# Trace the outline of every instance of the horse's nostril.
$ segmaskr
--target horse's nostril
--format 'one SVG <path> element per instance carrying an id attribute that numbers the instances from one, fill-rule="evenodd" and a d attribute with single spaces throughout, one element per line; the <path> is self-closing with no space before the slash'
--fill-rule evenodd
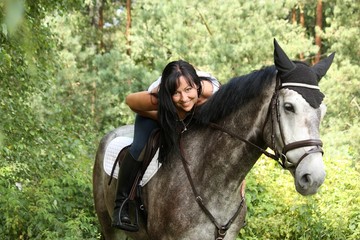
<path id="1" fill-rule="evenodd" d="M 305 189 L 306 189 L 312 185 L 313 181 L 313 180 L 310 174 L 304 174 L 301 178 L 300 182 L 300 186 Z"/>

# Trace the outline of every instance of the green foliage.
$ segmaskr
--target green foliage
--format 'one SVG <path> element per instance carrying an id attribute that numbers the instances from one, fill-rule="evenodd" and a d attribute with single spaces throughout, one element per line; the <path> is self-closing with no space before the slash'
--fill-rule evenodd
<path id="1" fill-rule="evenodd" d="M 324 91 L 328 96 L 325 100 L 328 107 L 328 112 L 324 124 L 326 128 L 326 135 L 329 135 L 331 150 L 336 152 L 338 150 L 343 151 L 346 155 L 349 154 L 353 160 L 353 165 L 359 164 L 360 152 L 358 145 L 360 141 L 359 129 L 360 123 L 360 105 L 359 101 L 360 93 L 360 39 L 357 37 L 360 33 L 359 25 L 360 23 L 360 6 L 354 1 L 346 1 L 344 5 L 333 1 L 332 9 L 332 13 L 327 17 L 327 21 L 332 24 L 325 29 L 324 36 L 329 47 L 329 51 L 336 52 L 335 64 L 329 72 L 328 80 L 323 81 L 321 85 Z M 349 12 L 349 16 L 345 17 L 343 12 Z M 337 137 L 341 132 L 341 138 Z M 359 165 L 357 169 L 359 172 Z"/>
<path id="2" fill-rule="evenodd" d="M 98 142 L 108 130 L 133 121 L 133 114 L 123 101 L 128 92 L 143 90 L 160 75 L 168 61 L 183 58 L 203 70 L 211 72 L 224 83 L 233 76 L 247 73 L 264 65 L 272 65 L 273 37 L 277 38 L 291 58 L 297 58 L 302 52 L 306 59 L 311 59 L 318 49 L 313 43 L 314 33 L 315 1 L 240 1 L 230 0 L 220 4 L 216 1 L 138 1 L 132 2 L 131 46 L 126 40 L 125 32 L 126 14 L 122 1 L 104 1 L 104 21 L 113 24 L 100 30 L 94 23 L 98 1 L 2 0 L 0 4 L 0 223 L 0 239 L 98 239 L 100 234 L 93 206 L 91 181 L 93 160 Z M 239 234 L 239 239 L 360 239 L 360 190 L 357 183 L 360 178 L 359 151 L 359 104 L 360 74 L 359 5 L 354 1 L 324 1 L 324 28 L 321 33 L 323 41 L 322 54 L 327 55 L 336 50 L 335 60 L 326 77 L 320 83 L 328 109 L 322 128 L 327 178 L 318 195 L 304 198 L 295 192 L 292 177 L 274 163 L 263 159 L 253 168 L 247 179 L 248 224 Z M 301 7 L 305 10 L 306 28 L 289 22 L 292 7 Z"/>
<path id="3" fill-rule="evenodd" d="M 168 61 L 181 58 L 186 60 L 198 67 L 214 73 L 223 82 L 234 76 L 247 73 L 264 65 L 272 64 L 273 38 L 277 37 L 280 42 L 288 42 L 287 46 L 292 46 L 292 49 L 285 49 L 292 56 L 306 49 L 310 50 L 304 54 L 314 53 L 315 48 L 311 47 L 311 41 L 305 37 L 299 39 L 303 34 L 303 29 L 288 22 L 286 18 L 290 10 L 280 2 L 253 1 L 231 1 L 221 4 L 215 1 L 201 1 L 195 4 L 188 4 L 188 2 L 169 1 L 165 6 L 161 0 L 155 1 L 146 1 L 134 4 L 134 22 L 132 28 L 133 34 L 131 39 L 132 43 L 133 58 L 138 62 L 149 61 L 154 68 L 161 69 Z"/>
<path id="4" fill-rule="evenodd" d="M 246 195 L 248 207 L 247 224 L 240 232 L 239 239 L 345 239 L 358 239 L 360 235 L 358 230 L 359 224 L 359 211 L 360 191 L 357 185 L 357 180 L 360 176 L 359 172 L 351 170 L 349 172 L 351 161 L 341 161 L 341 167 L 331 159 L 325 158 L 327 169 L 327 178 L 320 191 L 314 196 L 304 197 L 296 193 L 292 177 L 289 172 L 282 170 L 273 160 L 262 158 L 252 170 L 247 178 L 247 186 Z M 349 170 L 346 179 L 340 177 L 345 175 L 344 169 Z"/>
<path id="5" fill-rule="evenodd" d="M 2 227 L 2 239 L 14 239 L 17 235 L 19 238 L 36 239 L 90 239 L 97 234 L 93 224 L 96 222 L 95 216 L 91 215 L 89 217 L 89 212 L 93 212 L 92 203 L 92 199 L 88 197 L 91 193 L 90 184 L 90 177 L 87 179 L 73 178 L 79 174 L 79 169 L 69 169 L 68 174 L 61 171 L 61 175 L 53 174 L 52 178 L 45 177 L 39 181 L 35 182 L 33 180 L 21 181 L 23 184 L 18 183 L 17 187 L 7 187 L 0 201 L 2 210 L 1 222 L 3 223 Z M 3 181 L 0 185 L 3 186 Z"/>
<path id="6" fill-rule="evenodd" d="M 71 106 L 63 102 L 58 98 L 55 74 L 58 63 L 54 37 L 47 26 L 42 24 L 42 15 L 38 15 L 39 10 L 44 10 L 45 5 L 50 7 L 50 3 L 38 4 L 33 0 L 29 5 L 0 5 L 2 24 L 0 47 L 1 52 L 0 113 L 1 124 L 0 171 L 0 229 L 0 239 L 59 239 L 76 237 L 90 239 L 96 235 L 95 218 L 93 211 L 91 195 L 91 170 L 88 166 L 91 162 L 88 157 L 89 149 L 92 134 L 84 134 L 91 128 L 82 117 L 72 115 Z M 18 11 L 26 12 L 15 26 L 8 25 L 14 17 L 6 15 Z M 10 7 L 16 8 L 10 11 Z"/>

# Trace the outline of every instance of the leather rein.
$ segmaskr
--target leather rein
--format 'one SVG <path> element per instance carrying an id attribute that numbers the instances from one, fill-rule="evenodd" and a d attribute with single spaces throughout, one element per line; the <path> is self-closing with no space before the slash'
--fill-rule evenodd
<path id="1" fill-rule="evenodd" d="M 210 127 L 225 133 L 257 149 L 268 157 L 273 159 L 279 163 L 284 169 L 296 168 L 303 159 L 310 154 L 320 152 L 323 154 L 322 145 L 322 141 L 319 139 L 310 139 L 298 141 L 286 144 L 285 143 L 284 135 L 281 126 L 279 106 L 279 92 L 283 87 L 279 78 L 277 76 L 275 90 L 271 99 L 265 123 L 264 122 L 263 132 L 269 117 L 271 118 L 271 140 L 272 146 L 271 148 L 274 152 L 274 154 L 269 152 L 268 151 L 244 138 L 238 134 L 228 130 L 221 126 L 215 123 L 209 123 Z M 179 142 L 180 147 L 181 159 L 188 179 L 195 197 L 196 201 L 202 210 L 216 227 L 215 240 L 223 240 L 227 231 L 236 218 L 238 217 L 245 202 L 245 195 L 241 194 L 241 201 L 235 213 L 225 225 L 219 224 L 211 213 L 206 207 L 202 198 L 197 191 L 188 166 L 182 146 L 181 135 Z M 315 147 L 305 152 L 299 159 L 296 164 L 289 161 L 286 156 L 286 153 L 292 150 L 304 147 L 308 147 L 313 146 Z M 275 123 L 275 118 L 281 135 L 282 142 L 284 143 L 281 153 L 276 148 L 274 127 Z M 307 86 L 304 83 L 302 87 L 314 88 L 314 85 Z M 286 83 L 286 86 L 291 86 L 292 83 Z"/>

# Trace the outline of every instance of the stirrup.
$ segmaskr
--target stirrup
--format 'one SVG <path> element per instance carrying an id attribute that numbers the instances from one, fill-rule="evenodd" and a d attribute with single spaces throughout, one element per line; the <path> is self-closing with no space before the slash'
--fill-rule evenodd
<path id="1" fill-rule="evenodd" d="M 131 232 L 135 232 L 139 231 L 138 216 L 138 210 L 137 205 L 135 200 L 130 200 L 128 196 L 123 202 L 121 206 L 120 207 L 119 213 L 120 215 L 119 222 L 119 226 L 116 227 L 118 228 L 127 231 Z M 125 204 L 129 204 L 129 218 L 130 216 L 130 206 L 133 205 L 135 214 L 134 222 L 129 224 L 121 221 L 121 213 L 123 210 L 123 206 L 124 208 Z M 131 222 L 131 217 L 130 220 Z"/>

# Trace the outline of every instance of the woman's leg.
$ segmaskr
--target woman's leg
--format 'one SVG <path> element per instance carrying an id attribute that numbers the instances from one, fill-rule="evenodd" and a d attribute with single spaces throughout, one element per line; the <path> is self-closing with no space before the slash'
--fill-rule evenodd
<path id="1" fill-rule="evenodd" d="M 154 120 L 149 118 L 136 115 L 135 121 L 134 132 L 134 137 L 133 142 L 130 148 L 129 149 L 130 154 L 138 161 L 139 161 L 139 157 L 147 142 L 150 136 L 153 131 L 154 130 L 159 127 L 157 122 Z"/>
<path id="2" fill-rule="evenodd" d="M 128 231 L 135 231 L 131 224 L 131 220 L 129 216 L 129 208 L 128 204 L 124 204 L 124 202 L 128 197 L 132 186 L 138 172 L 142 164 L 142 162 L 138 160 L 141 152 L 145 146 L 153 130 L 158 127 L 157 121 L 137 115 L 135 121 L 134 139 L 132 144 L 125 156 L 121 164 L 118 176 L 114 213 L 113 212 L 112 227 L 119 228 Z"/>

